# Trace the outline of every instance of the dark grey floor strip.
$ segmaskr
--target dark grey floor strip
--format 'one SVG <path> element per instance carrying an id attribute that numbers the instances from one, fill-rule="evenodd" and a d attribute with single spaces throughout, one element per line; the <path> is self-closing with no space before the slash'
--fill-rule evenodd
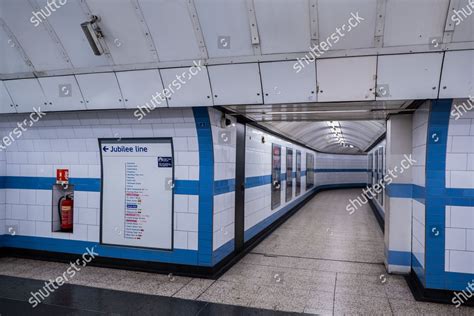
<path id="1" fill-rule="evenodd" d="M 19 315 L 99 315 L 103 314 L 112 315 L 200 315 L 259 315 L 263 316 L 272 315 L 298 315 L 294 313 L 288 313 L 245 307 L 211 303 L 167 297 L 134 293 L 67 284 L 64 285 L 53 292 L 40 304 L 33 309 L 28 301 L 32 292 L 36 292 L 44 286 L 44 281 L 6 276 L 0 276 L 0 316 Z"/>

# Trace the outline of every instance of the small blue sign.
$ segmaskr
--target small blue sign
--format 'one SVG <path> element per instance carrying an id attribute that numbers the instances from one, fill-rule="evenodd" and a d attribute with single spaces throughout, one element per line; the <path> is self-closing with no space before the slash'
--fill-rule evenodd
<path id="1" fill-rule="evenodd" d="M 158 157 L 158 167 L 160 167 L 169 168 L 173 166 L 172 163 L 172 157 Z"/>

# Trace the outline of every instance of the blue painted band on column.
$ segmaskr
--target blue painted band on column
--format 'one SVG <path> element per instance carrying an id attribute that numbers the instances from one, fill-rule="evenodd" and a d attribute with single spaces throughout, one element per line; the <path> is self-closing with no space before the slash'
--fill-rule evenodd
<path id="1" fill-rule="evenodd" d="M 411 252 L 389 250 L 387 253 L 387 260 L 388 264 L 402 266 L 406 266 L 410 267 L 411 265 Z"/>
<path id="2" fill-rule="evenodd" d="M 197 133 L 199 153 L 199 197 L 198 228 L 198 265 L 212 265 L 213 243 L 213 207 L 214 185 L 214 159 L 212 133 L 208 110 L 206 107 L 194 107 L 193 111 Z"/>

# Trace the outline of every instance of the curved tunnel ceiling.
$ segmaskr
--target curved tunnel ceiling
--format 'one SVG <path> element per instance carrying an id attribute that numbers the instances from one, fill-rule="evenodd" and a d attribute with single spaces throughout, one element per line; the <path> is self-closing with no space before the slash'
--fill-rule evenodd
<path id="1" fill-rule="evenodd" d="M 326 121 L 308 122 L 295 121 L 289 122 L 278 122 L 261 122 L 261 124 L 269 128 L 277 131 L 286 136 L 297 140 L 302 143 L 319 151 L 335 153 L 362 153 L 386 131 L 385 121 L 333 121 L 332 125 L 336 124 L 340 126 L 340 130 L 342 135 L 343 143 L 340 142 L 336 136 L 330 123 Z"/>

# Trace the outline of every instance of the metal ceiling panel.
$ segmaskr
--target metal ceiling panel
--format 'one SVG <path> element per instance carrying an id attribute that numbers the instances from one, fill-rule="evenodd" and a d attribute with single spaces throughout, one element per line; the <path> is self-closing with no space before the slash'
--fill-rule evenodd
<path id="1" fill-rule="evenodd" d="M 311 44 L 310 31 L 309 0 L 254 0 L 258 29 L 260 37 L 262 54 L 288 53 L 293 52 L 308 52 Z"/>
<path id="2" fill-rule="evenodd" d="M 296 61 L 286 61 L 284 62 L 277 62 L 261 63 L 260 66 L 263 90 L 264 94 L 264 103 L 268 104 L 275 103 L 300 102 L 316 102 L 316 66 L 312 63 L 303 68 L 300 72 L 297 72 L 294 67 Z"/>
<path id="3" fill-rule="evenodd" d="M 443 67 L 440 90 L 440 98 L 469 98 L 474 96 L 474 50 L 468 51 L 458 51 L 446 52 Z"/>
<path id="4" fill-rule="evenodd" d="M 81 92 L 74 76 L 70 76 L 61 76 L 41 78 L 38 79 L 41 86 L 48 100 L 52 103 L 50 109 L 52 111 L 60 111 L 83 110 L 87 109 Z"/>
<path id="5" fill-rule="evenodd" d="M 163 86 L 160 74 L 157 69 L 149 69 L 151 70 L 118 72 L 116 74 L 122 94 L 124 98 L 126 108 L 135 108 L 138 106 L 145 106 L 146 102 L 151 107 L 153 107 L 151 100 L 153 96 L 163 91 Z M 166 100 L 162 101 L 158 99 L 161 103 L 158 107 L 167 107 L 167 103 Z"/>
<path id="6" fill-rule="evenodd" d="M 427 99 L 436 99 L 438 95 L 438 85 L 442 67 L 443 53 L 428 53 L 426 54 L 413 54 L 395 55 L 379 56 L 378 61 L 377 86 L 377 100 Z"/>
<path id="7" fill-rule="evenodd" d="M 377 58 L 376 56 L 371 56 L 367 57 L 342 58 L 328 59 L 317 59 L 318 102 L 352 101 L 360 101 L 375 100 L 375 85 Z"/>
<path id="8" fill-rule="evenodd" d="M 98 56 L 94 55 L 81 28 L 80 24 L 88 20 L 89 18 L 82 10 L 77 0 L 70 0 L 56 12 L 49 17 L 48 16 L 48 21 L 54 29 L 69 57 L 74 67 L 91 67 L 104 65 L 108 65 L 108 62 L 105 56 Z M 36 1 L 40 7 L 45 7 L 50 0 L 36 0 Z"/>
<path id="9" fill-rule="evenodd" d="M 113 73 L 98 73 L 94 74 L 90 74 L 76 75 L 76 78 L 85 100 L 87 109 L 111 109 L 124 108 L 123 98 L 117 81 L 116 75 Z"/>
<path id="10" fill-rule="evenodd" d="M 1 2 L 0 18 L 4 21 L 15 36 L 18 41 L 37 71 L 70 68 L 70 64 L 67 62 L 67 58 L 61 52 L 59 48 L 60 44 L 54 42 L 50 34 L 46 28 L 44 20 L 38 15 L 42 20 L 37 23 L 33 14 L 37 12 L 27 1 L 5 0 Z M 59 11 L 50 14 L 60 14 Z"/>
<path id="11" fill-rule="evenodd" d="M 6 87 L 16 107 L 16 111 L 19 113 L 27 113 L 32 112 L 36 109 L 44 111 L 51 111 L 51 105 L 45 96 L 41 87 L 37 79 L 21 79 L 19 80 L 12 80 L 4 81 Z"/>
<path id="12" fill-rule="evenodd" d="M 160 70 L 164 87 L 169 89 L 171 87 L 173 91 L 168 99 L 168 103 L 169 107 L 205 106 L 213 106 L 213 100 L 208 74 L 206 67 L 201 66 L 202 70 L 192 77 L 189 76 L 189 68 L 173 68 Z M 184 77 L 184 84 L 181 84 L 179 90 L 178 87 L 179 82 L 178 80 L 178 76 Z"/>
<path id="13" fill-rule="evenodd" d="M 173 61 L 199 59 L 201 56 L 192 21 L 188 9 L 187 0 L 176 0 L 172 1 L 166 0 L 139 0 L 139 3 L 157 49 L 160 61 Z"/>
<path id="14" fill-rule="evenodd" d="M 255 63 L 250 64 L 222 65 L 208 67 L 211 84 L 214 95 L 214 101 L 215 105 L 246 104 L 262 104 L 262 92 L 260 79 L 259 66 Z"/>
<path id="15" fill-rule="evenodd" d="M 195 0 L 196 7 L 203 32 L 209 57 L 217 57 L 240 56 L 253 55 L 253 49 L 251 39 L 250 27 L 247 12 L 246 0 Z"/>
<path id="16" fill-rule="evenodd" d="M 137 15 L 136 10 L 131 1 L 127 0 L 87 0 L 87 3 L 93 15 L 97 15 L 101 19 L 98 24 L 103 32 L 105 41 L 116 65 L 143 63 L 157 61 L 147 40 L 146 35 L 141 25 Z"/>
<path id="17" fill-rule="evenodd" d="M 344 49 L 365 48 L 374 47 L 374 42 L 376 18 L 376 14 L 377 0 L 360 0 L 356 1 L 350 0 L 318 0 L 318 7 L 319 29 L 319 41 L 332 42 L 331 37 L 334 34 L 338 35 L 337 29 L 340 29 L 341 33 L 345 35 L 335 44 L 332 49 Z M 362 20 L 356 22 L 352 15 L 358 15 Z M 354 25 L 349 32 L 349 20 Z M 341 30 L 344 26 L 344 30 Z"/>
<path id="18" fill-rule="evenodd" d="M 441 44 L 443 36 L 446 19 L 446 15 L 448 11 L 449 0 L 419 0 L 415 1 L 409 0 L 387 0 L 386 9 L 384 41 L 384 46 L 396 46 L 424 44 L 428 47 L 433 39 L 437 39 Z"/>
<path id="19" fill-rule="evenodd" d="M 4 85 L 3 81 L 0 81 L 0 113 L 16 113 L 16 108 L 9 94 Z"/>
<path id="20" fill-rule="evenodd" d="M 11 39 L 3 29 L 0 25 L 0 50 L 1 54 L 0 63 L 0 73 L 6 74 L 15 73 L 28 72 L 32 70 L 26 63 L 18 51 L 18 48 L 14 40 Z"/>

